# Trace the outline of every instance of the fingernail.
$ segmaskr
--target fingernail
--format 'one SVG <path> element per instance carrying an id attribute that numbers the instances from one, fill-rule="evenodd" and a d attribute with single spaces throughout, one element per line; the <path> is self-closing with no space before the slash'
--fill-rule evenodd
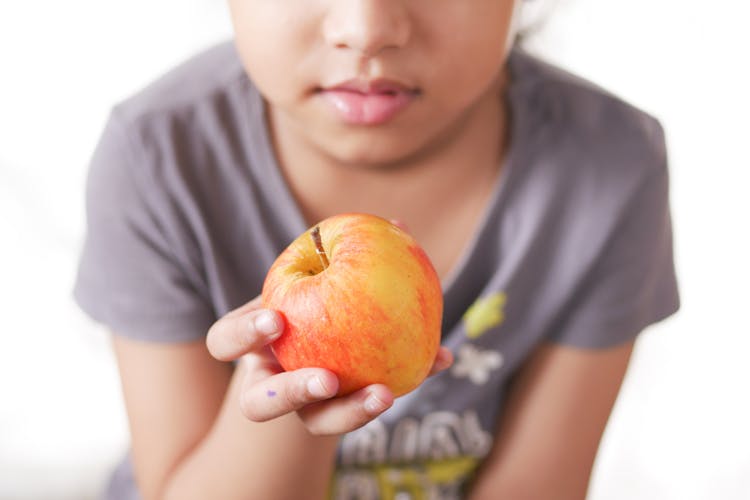
<path id="1" fill-rule="evenodd" d="M 371 414 L 378 414 L 387 409 L 388 405 L 380 399 L 373 393 L 370 393 L 367 397 L 364 403 L 365 410 Z"/>
<path id="2" fill-rule="evenodd" d="M 329 392 L 326 388 L 323 382 L 319 376 L 312 376 L 307 382 L 307 387 L 309 394 L 315 397 L 324 397 L 329 396 Z"/>
<path id="3" fill-rule="evenodd" d="M 441 356 L 438 360 L 436 364 L 437 364 L 436 370 L 441 371 L 449 367 L 453 362 L 453 360 L 452 353 L 448 352 L 445 356 Z"/>
<path id="4" fill-rule="evenodd" d="M 277 322 L 274 314 L 270 312 L 261 312 L 253 321 L 253 325 L 257 333 L 265 335 L 272 339 L 277 337 L 282 333 Z"/>

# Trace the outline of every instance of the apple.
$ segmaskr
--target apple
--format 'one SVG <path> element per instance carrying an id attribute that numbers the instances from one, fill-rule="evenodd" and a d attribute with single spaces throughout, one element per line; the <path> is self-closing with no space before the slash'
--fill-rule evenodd
<path id="1" fill-rule="evenodd" d="M 443 299 L 439 278 L 429 258 L 412 236 L 386 219 L 366 214 L 340 214 L 324 220 L 297 238 L 280 254 L 267 273 L 262 290 L 263 306 L 282 313 L 286 322 L 285 331 L 270 347 L 282 367 L 287 371 L 307 367 L 323 367 L 335 373 L 339 380 L 339 395 L 345 395 L 371 384 L 380 383 L 389 387 L 396 397 L 415 389 L 428 376 L 440 346 Z"/>

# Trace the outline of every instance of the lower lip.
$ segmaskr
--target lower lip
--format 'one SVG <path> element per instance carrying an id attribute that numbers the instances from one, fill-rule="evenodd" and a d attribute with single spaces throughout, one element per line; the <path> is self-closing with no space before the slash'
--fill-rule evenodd
<path id="1" fill-rule="evenodd" d="M 416 96 L 414 92 L 403 91 L 392 93 L 373 93 L 365 94 L 352 91 L 340 90 L 322 90 L 321 95 L 339 118 L 347 124 L 360 125 L 376 125 L 383 124 L 393 119 L 402 111 L 409 106 Z"/>

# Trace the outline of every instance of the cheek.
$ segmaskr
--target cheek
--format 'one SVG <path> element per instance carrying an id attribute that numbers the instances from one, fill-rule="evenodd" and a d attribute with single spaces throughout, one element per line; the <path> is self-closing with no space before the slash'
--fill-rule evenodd
<path id="1" fill-rule="evenodd" d="M 468 100 L 475 98 L 496 81 L 503 68 L 509 47 L 508 35 L 512 22 L 513 2 L 500 0 L 477 0 L 452 4 L 443 11 L 434 11 L 422 20 L 429 28 L 428 42 L 429 50 L 437 62 L 430 69 L 431 73 L 430 80 L 439 87 L 441 95 L 448 99 L 459 101 L 463 95 Z"/>
<path id="2" fill-rule="evenodd" d="M 236 1 L 230 3 L 236 46 L 244 67 L 263 95 L 274 101 L 289 101 L 296 98 L 304 78 L 301 70 L 314 28 L 311 21 L 298 15 L 290 16 L 289 8 L 283 9 L 275 4 L 278 2 Z"/>
<path id="3" fill-rule="evenodd" d="M 505 64 L 506 53 L 502 45 L 491 49 L 486 46 L 472 46 L 465 52 L 457 51 L 450 55 L 444 54 L 445 59 L 439 64 L 440 68 L 433 81 L 433 96 L 445 112 L 460 111 L 479 99 L 488 92 L 501 91 L 503 69 Z M 472 53 L 470 57 L 465 54 Z"/>
<path id="4" fill-rule="evenodd" d="M 305 75 L 301 63 L 302 55 L 293 47 L 277 44 L 270 49 L 268 44 L 247 44 L 239 47 L 240 55 L 243 64 L 249 76 L 262 95 L 273 104 L 284 108 L 299 104 L 309 91 L 311 83 L 310 77 Z"/>

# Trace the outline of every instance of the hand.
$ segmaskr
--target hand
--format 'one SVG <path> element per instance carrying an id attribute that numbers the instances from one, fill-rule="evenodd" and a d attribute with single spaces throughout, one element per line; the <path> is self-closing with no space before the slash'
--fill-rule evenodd
<path id="1" fill-rule="evenodd" d="M 338 379 L 332 371 L 321 368 L 306 368 L 285 372 L 276 360 L 268 345 L 283 333 L 284 325 L 282 316 L 274 311 L 261 308 L 261 301 L 258 297 L 221 318 L 210 328 L 207 338 L 207 347 L 212 356 L 221 361 L 231 361 L 241 358 L 245 368 L 240 405 L 242 413 L 252 421 L 261 422 L 270 420 L 295 411 L 311 433 L 317 435 L 331 435 L 347 433 L 366 424 L 391 406 L 394 399 L 392 392 L 383 384 L 374 384 L 342 397 L 336 397 L 339 385 Z M 441 346 L 429 375 L 433 375 L 449 367 L 453 361 L 452 352 Z"/>

